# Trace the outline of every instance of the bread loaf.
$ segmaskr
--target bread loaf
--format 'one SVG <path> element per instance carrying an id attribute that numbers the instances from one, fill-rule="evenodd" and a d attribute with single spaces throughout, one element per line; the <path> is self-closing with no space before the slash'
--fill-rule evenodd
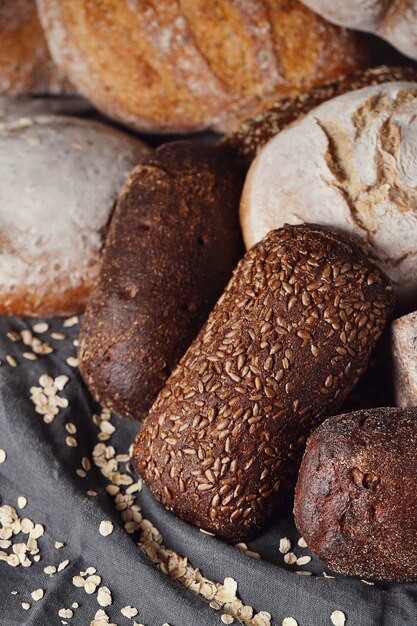
<path id="1" fill-rule="evenodd" d="M 393 321 L 391 328 L 392 348 L 392 356 L 394 375 L 394 382 L 396 402 L 397 406 L 404 407 L 412 407 L 417 406 L 417 312 L 414 312 Z"/>
<path id="2" fill-rule="evenodd" d="M 300 470 L 296 489 L 294 510 L 297 527 L 311 549 L 332 571 L 374 579 L 403 581 L 417 579 L 417 409 L 378 408 L 370 410 L 364 410 L 329 418 L 310 436 Z"/>
<path id="3" fill-rule="evenodd" d="M 417 173 L 414 156 L 417 150 L 417 83 L 399 82 L 369 87 L 342 95 L 319 106 L 272 139 L 262 150 L 250 168 L 243 192 L 241 207 L 241 220 L 246 246 L 250 247 L 270 230 L 286 223 L 317 222 L 354 236 L 391 279 L 399 309 L 410 307 L 417 297 Z"/>
<path id="4" fill-rule="evenodd" d="M 290 226 L 271 232 L 247 253 L 237 267 L 229 284 L 200 333 L 184 356 L 160 393 L 137 437 L 134 448 L 134 463 L 157 499 L 183 519 L 232 542 L 250 537 L 264 525 L 278 509 L 295 476 L 306 439 L 311 429 L 337 409 L 366 367 L 370 353 L 383 328 L 392 303 L 386 279 L 348 240 L 314 225 Z"/>
<path id="5" fill-rule="evenodd" d="M 36 0 L 1 0 L 0 5 L 0 93 L 14 95 L 60 93 L 74 91 L 62 73 L 52 62 L 37 13 Z"/>
<path id="6" fill-rule="evenodd" d="M 108 237 L 100 278 L 87 307 L 80 338 L 80 368 L 85 380 L 96 399 L 120 415 L 139 419 L 145 415 L 165 381 L 207 318 L 243 251 L 238 215 L 239 200 L 243 181 L 239 168 L 220 153 L 217 148 L 189 142 L 176 142 L 163 145 L 132 173 L 123 190 Z"/>
<path id="7" fill-rule="evenodd" d="M 3 123 L 0 132 L 0 314 L 45 316 L 71 314 L 82 310 L 98 274 L 103 241 L 116 199 L 125 178 L 131 169 L 148 150 L 143 143 L 105 125 L 76 118 L 52 116 L 27 117 Z"/>
<path id="8" fill-rule="evenodd" d="M 306 0 L 302 0 L 306 5 L 333 23 L 346 27 L 373 33 L 382 37 L 406 55 L 417 60 L 417 0 Z"/>
<path id="9" fill-rule="evenodd" d="M 221 145 L 227 149 L 248 168 L 262 147 L 273 137 L 290 124 L 324 102 L 342 94 L 367 86 L 400 81 L 417 81 L 417 69 L 410 67 L 397 67 L 381 66 L 358 71 L 347 76 L 341 76 L 331 81 L 315 87 L 308 92 L 278 99 L 275 103 L 265 103 L 263 109 L 252 118 L 242 122 L 236 130 L 226 135 L 221 141 Z"/>
<path id="10" fill-rule="evenodd" d="M 161 0 L 143 3 L 136 0 L 38 0 L 40 14 L 54 60 L 82 93 L 107 115 L 135 129 L 158 132 L 195 130 L 210 127 L 222 129 L 234 124 L 238 118 L 251 112 L 262 100 L 275 94 L 286 95 L 294 91 L 301 91 L 342 73 L 348 73 L 364 65 L 367 55 L 358 36 L 328 24 L 296 0 L 201 0 L 189 1 Z"/>

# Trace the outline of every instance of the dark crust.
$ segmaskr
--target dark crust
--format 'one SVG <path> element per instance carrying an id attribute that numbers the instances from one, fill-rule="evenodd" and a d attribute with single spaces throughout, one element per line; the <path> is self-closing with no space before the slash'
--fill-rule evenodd
<path id="1" fill-rule="evenodd" d="M 417 409 L 379 408 L 359 411 L 330 418 L 310 437 L 302 463 L 297 484 L 294 511 L 297 526 L 313 552 L 332 570 L 345 574 L 391 581 L 417 580 Z"/>
<path id="2" fill-rule="evenodd" d="M 140 419 L 146 413 L 171 372 L 204 323 L 230 277 L 233 269 L 243 252 L 238 216 L 239 199 L 243 181 L 240 169 L 216 148 L 185 142 L 174 142 L 161 147 L 133 171 L 122 192 L 111 224 L 98 283 L 88 303 L 80 338 L 80 370 L 89 388 L 97 400 L 120 415 Z"/>
<path id="3" fill-rule="evenodd" d="M 158 500 L 183 519 L 233 542 L 251 537 L 276 513 L 288 489 L 293 485 L 305 442 L 310 431 L 338 408 L 367 366 L 369 355 L 381 333 L 392 307 L 392 297 L 385 277 L 349 240 L 319 226 L 302 224 L 272 231 L 249 251 L 238 265 L 228 286 L 202 330 L 182 359 L 152 408 L 135 442 L 134 459 L 136 467 Z"/>
<path id="4" fill-rule="evenodd" d="M 417 81 L 417 69 L 412 67 L 397 67 L 381 66 L 362 71 L 327 82 L 314 88 L 308 92 L 280 99 L 258 114 L 250 119 L 243 121 L 236 131 L 226 135 L 221 141 L 221 145 L 228 150 L 248 168 L 261 148 L 273 137 L 296 120 L 329 99 L 360 88 L 395 81 Z"/>

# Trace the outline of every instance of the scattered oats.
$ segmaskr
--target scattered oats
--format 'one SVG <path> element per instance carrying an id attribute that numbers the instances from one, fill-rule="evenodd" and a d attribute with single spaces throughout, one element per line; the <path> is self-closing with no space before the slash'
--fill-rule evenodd
<path id="1" fill-rule="evenodd" d="M 87 476 L 87 472 L 86 474 L 85 470 L 79 468 L 77 469 L 76 470 L 76 475 L 82 478 L 85 478 Z"/>
<path id="2" fill-rule="evenodd" d="M 25 610 L 29 610 L 31 608 L 31 604 L 26 602 L 22 602 L 22 608 Z"/>
<path id="3" fill-rule="evenodd" d="M 286 537 L 284 537 L 280 539 L 279 550 L 281 553 L 285 555 L 286 554 L 290 551 L 291 547 L 291 541 Z"/>
<path id="4" fill-rule="evenodd" d="M 17 595 L 18 593 L 18 591 L 11 591 L 11 595 Z"/>
<path id="5" fill-rule="evenodd" d="M 76 425 L 71 422 L 68 422 L 65 426 L 66 429 L 68 433 L 73 434 L 75 434 L 77 431 Z"/>
<path id="6" fill-rule="evenodd" d="M 120 487 L 112 484 L 106 486 L 106 490 L 109 494 L 114 496 L 115 495 L 120 492 Z"/>
<path id="7" fill-rule="evenodd" d="M 27 499 L 23 496 L 19 496 L 17 500 L 18 507 L 21 509 L 24 509 L 27 505 Z"/>
<path id="8" fill-rule="evenodd" d="M 18 342 L 20 339 L 20 334 L 17 332 L 7 332 L 6 335 L 12 342 Z"/>
<path id="9" fill-rule="evenodd" d="M 77 347 L 78 349 L 79 345 L 79 341 L 78 339 L 74 339 L 73 343 L 74 347 Z"/>
<path id="10" fill-rule="evenodd" d="M 304 556 L 297 558 L 296 563 L 296 564 L 300 566 L 308 564 L 311 560 L 312 560 L 310 556 Z"/>
<path id="11" fill-rule="evenodd" d="M 306 542 L 304 538 L 302 536 L 298 541 L 298 546 L 302 548 L 306 548 L 308 547 Z"/>
<path id="12" fill-rule="evenodd" d="M 82 575 L 88 575 L 90 576 L 96 573 L 97 571 L 98 570 L 94 567 L 90 566 L 84 571 L 86 572 L 81 572 Z"/>
<path id="13" fill-rule="evenodd" d="M 104 520 L 100 522 L 99 531 L 102 536 L 106 536 L 110 535 L 113 532 L 114 528 L 112 521 Z"/>
<path id="14" fill-rule="evenodd" d="M 59 541 L 55 541 L 54 543 L 54 547 L 57 549 L 59 549 L 65 546 L 65 544 L 64 543 Z"/>
<path id="15" fill-rule="evenodd" d="M 89 580 L 86 580 L 84 586 L 85 592 L 90 595 L 95 593 L 96 589 L 97 589 L 97 585 L 93 582 Z"/>
<path id="16" fill-rule="evenodd" d="M 22 356 L 25 358 L 25 359 L 34 361 L 38 359 L 38 358 L 36 354 L 32 352 L 23 352 Z"/>
<path id="17" fill-rule="evenodd" d="M 65 569 L 68 565 L 70 561 L 67 559 L 65 560 L 63 560 L 58 566 L 58 572 L 59 572 Z"/>
<path id="18" fill-rule="evenodd" d="M 41 334 L 47 332 L 49 328 L 49 325 L 45 322 L 39 322 L 41 323 L 36 323 L 33 327 L 33 331 L 39 334 Z"/>
<path id="19" fill-rule="evenodd" d="M 38 561 L 42 558 L 41 557 L 39 554 L 37 556 L 36 554 L 33 558 L 33 560 L 36 562 L 40 562 Z"/>
<path id="20" fill-rule="evenodd" d="M 333 625 L 336 626 L 344 626 L 346 622 L 346 618 L 345 614 L 341 611 L 340 610 L 336 610 L 334 611 L 333 611 L 330 617 Z"/>
<path id="21" fill-rule="evenodd" d="M 132 618 L 138 615 L 138 610 L 135 608 L 131 606 L 125 606 L 127 607 L 123 607 L 121 610 L 122 615 L 128 618 Z"/>
<path id="22" fill-rule="evenodd" d="M 376 584 L 373 582 L 368 581 L 363 579 L 361 579 L 361 583 L 362 582 L 368 585 L 373 586 Z"/>
<path id="23" fill-rule="evenodd" d="M 296 555 L 293 552 L 289 552 L 284 555 L 284 559 L 285 563 L 291 565 L 295 563 L 296 563 L 297 559 Z"/>
<path id="24" fill-rule="evenodd" d="M 44 596 L 44 590 L 40 588 L 31 592 L 31 597 L 32 597 L 34 601 L 38 601 L 42 599 Z"/>
<path id="25" fill-rule="evenodd" d="M 85 582 L 86 582 L 82 576 L 78 575 L 77 575 L 72 578 L 72 582 L 75 587 L 79 587 L 80 588 L 85 586 Z"/>
<path id="26" fill-rule="evenodd" d="M 100 605 L 100 606 L 105 607 L 110 606 L 112 603 L 112 598 L 111 593 L 108 587 L 102 586 L 104 587 L 100 587 L 98 591 L 97 600 Z"/>
<path id="27" fill-rule="evenodd" d="M 89 490 L 86 492 L 88 496 L 93 497 L 97 496 L 97 492 L 93 490 Z"/>
<path id="28" fill-rule="evenodd" d="M 45 573 L 51 576 L 56 573 L 57 570 L 55 566 L 51 565 L 44 567 L 44 573 Z"/>
<path id="29" fill-rule="evenodd" d="M 227 613 L 221 615 L 221 621 L 225 624 L 231 624 L 234 622 L 234 618 L 229 614 L 225 614 Z"/>
<path id="30" fill-rule="evenodd" d="M 61 608 L 58 612 L 58 615 L 63 618 L 72 618 L 74 614 L 72 610 L 70 609 Z"/>
<path id="31" fill-rule="evenodd" d="M 65 440 L 67 445 L 70 447 L 77 447 L 78 444 L 76 439 L 75 438 L 71 436 L 67 436 Z"/>
<path id="32" fill-rule="evenodd" d="M 85 455 L 82 459 L 82 466 L 85 471 L 87 471 L 91 470 L 91 463 L 87 456 L 86 458 Z"/>
<path id="33" fill-rule="evenodd" d="M 6 458 L 6 452 L 2 449 L 0 449 L 0 464 L 5 462 Z"/>
<path id="34" fill-rule="evenodd" d="M 34 528 L 30 532 L 31 537 L 35 539 L 37 539 L 40 537 L 44 534 L 44 527 L 40 524 L 35 524 Z"/>
<path id="35" fill-rule="evenodd" d="M 295 573 L 302 576 L 311 576 L 312 574 L 312 572 L 303 570 L 296 570 Z"/>
<path id="36" fill-rule="evenodd" d="M 63 333 L 59 332 L 52 332 L 51 335 L 52 338 L 56 340 L 64 340 L 66 337 L 67 336 Z"/>
<path id="37" fill-rule="evenodd" d="M 59 376 L 55 378 L 54 383 L 58 390 L 62 391 L 69 380 L 69 377 L 65 375 L 59 375 Z"/>
<path id="38" fill-rule="evenodd" d="M 14 357 L 10 355 L 6 355 L 6 360 L 9 364 L 10 366 L 15 367 L 17 366 L 17 362 L 14 358 Z M 27 608 L 30 608 L 30 604 L 29 607 Z"/>
<path id="39" fill-rule="evenodd" d="M 66 319 L 63 323 L 63 327 L 68 328 L 72 327 L 77 324 L 79 320 L 78 316 L 73 316 L 71 317 Z"/>
<path id="40" fill-rule="evenodd" d="M 75 357 L 74 357 L 71 356 L 66 359 L 67 364 L 71 366 L 72 367 L 78 367 L 78 359 Z"/>
<path id="41" fill-rule="evenodd" d="M 323 573 L 324 578 L 329 579 L 335 579 L 335 576 L 334 576 L 327 574 L 324 570 Z"/>
<path id="42" fill-rule="evenodd" d="M 214 533 L 207 531 L 201 528 L 199 528 L 200 532 L 207 535 L 212 536 L 214 537 L 215 535 Z"/>
<path id="43" fill-rule="evenodd" d="M 73 602 L 71 606 L 71 607 L 75 609 L 78 608 L 79 608 L 79 603 L 77 602 Z"/>
<path id="44" fill-rule="evenodd" d="M 292 617 L 285 617 L 282 622 L 282 626 L 298 626 L 298 622 Z"/>

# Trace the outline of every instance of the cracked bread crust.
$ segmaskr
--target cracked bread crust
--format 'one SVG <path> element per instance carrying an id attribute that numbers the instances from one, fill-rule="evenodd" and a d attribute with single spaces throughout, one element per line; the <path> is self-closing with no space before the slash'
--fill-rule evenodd
<path id="1" fill-rule="evenodd" d="M 343 574 L 390 581 L 417 580 L 417 408 L 376 408 L 328 418 L 309 438 L 299 473 L 296 489 L 294 509 L 296 525 L 312 552 L 332 570 Z"/>
<path id="2" fill-rule="evenodd" d="M 262 238 L 266 232 L 285 223 L 317 222 L 353 236 L 371 257 L 391 278 L 399 311 L 417 298 L 417 172 L 414 155 L 417 149 L 417 83 L 399 82 L 368 87 L 339 96 L 319 106 L 272 139 L 261 151 L 249 170 L 241 202 L 241 222 L 247 248 Z"/>

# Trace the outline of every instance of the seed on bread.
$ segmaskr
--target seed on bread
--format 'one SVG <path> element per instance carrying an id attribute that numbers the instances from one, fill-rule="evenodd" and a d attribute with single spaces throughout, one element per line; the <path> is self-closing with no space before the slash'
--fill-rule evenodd
<path id="1" fill-rule="evenodd" d="M 314 225 L 287 226 L 271 232 L 247 253 L 238 265 L 230 282 L 202 330 L 182 359 L 154 404 L 135 443 L 134 458 L 136 467 L 158 500 L 185 520 L 233 542 L 247 538 L 263 526 L 279 506 L 294 478 L 308 433 L 338 407 L 366 367 L 370 352 L 381 333 L 392 306 L 392 298 L 386 278 L 351 242 L 332 232 Z"/>

